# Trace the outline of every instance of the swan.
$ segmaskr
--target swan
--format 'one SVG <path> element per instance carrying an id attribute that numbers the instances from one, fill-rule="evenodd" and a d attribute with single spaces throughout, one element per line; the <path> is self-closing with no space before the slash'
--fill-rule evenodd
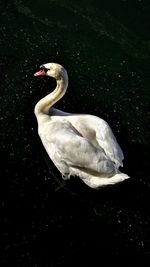
<path id="1" fill-rule="evenodd" d="M 74 114 L 63 112 L 52 107 L 55 103 L 63 97 L 68 87 L 68 74 L 64 67 L 56 63 L 47 63 L 40 66 L 40 70 L 35 73 L 34 76 L 49 76 L 56 79 L 56 87 L 53 91 L 43 98 L 35 105 L 34 112 L 37 119 L 38 127 L 38 133 L 45 148 L 50 158 L 62 175 L 62 179 L 69 179 L 71 175 L 80 177 L 85 184 L 92 188 L 98 188 L 102 186 L 115 184 L 123 181 L 129 178 L 129 176 L 119 171 L 119 167 L 124 165 L 122 162 L 124 158 L 123 153 L 110 127 L 107 122 L 97 116 L 85 114 Z"/>

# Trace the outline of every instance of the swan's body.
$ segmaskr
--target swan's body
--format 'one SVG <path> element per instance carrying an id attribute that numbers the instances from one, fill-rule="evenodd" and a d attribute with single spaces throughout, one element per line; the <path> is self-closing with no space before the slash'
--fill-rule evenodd
<path id="1" fill-rule="evenodd" d="M 78 176 L 89 186 L 93 188 L 99 188 L 97 187 L 118 183 L 130 177 L 118 170 L 120 166 L 123 166 L 122 161 L 124 157 L 122 151 L 115 138 L 109 125 L 104 120 L 92 115 L 83 115 L 66 113 L 53 108 L 51 107 L 65 94 L 68 84 L 68 76 L 66 70 L 61 65 L 53 63 L 49 63 L 41 66 L 42 70 L 36 73 L 35 76 L 47 75 L 55 78 L 57 82 L 56 89 L 37 103 L 35 107 L 35 113 L 38 123 L 38 132 L 42 142 L 49 156 L 62 175 L 63 179 L 68 179 L 71 175 Z"/>

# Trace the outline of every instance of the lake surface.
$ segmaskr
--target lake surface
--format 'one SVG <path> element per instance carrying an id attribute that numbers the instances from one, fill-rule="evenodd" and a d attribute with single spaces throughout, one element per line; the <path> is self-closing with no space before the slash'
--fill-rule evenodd
<path id="1" fill-rule="evenodd" d="M 60 266 L 107 266 L 109 260 L 113 266 L 121 266 L 125 262 L 129 265 L 132 261 L 137 266 L 149 266 L 150 246 L 150 189 L 149 156 L 150 143 L 149 132 L 150 66 L 150 5 L 149 1 L 139 0 L 92 1 L 46 0 L 31 1 L 13 0 L 0 3 L 1 17 L 0 27 L 1 31 L 0 44 L 0 69 L 1 77 L 0 112 L 1 130 L 0 134 L 1 150 L 1 193 L 0 198 L 2 227 L 1 250 L 1 266 L 29 266 L 33 267 Z M 67 112 L 88 113 L 96 115 L 106 120 L 110 125 L 116 137 L 124 152 L 125 157 L 123 171 L 132 177 L 131 179 L 119 185 L 98 190 L 92 190 L 76 177 L 64 183 L 59 173 L 46 154 L 37 134 L 37 123 L 33 112 L 36 102 L 55 87 L 55 81 L 43 78 L 37 79 L 33 75 L 40 65 L 49 62 L 56 62 L 61 64 L 67 69 L 69 77 L 69 86 L 65 97 L 55 106 Z"/>

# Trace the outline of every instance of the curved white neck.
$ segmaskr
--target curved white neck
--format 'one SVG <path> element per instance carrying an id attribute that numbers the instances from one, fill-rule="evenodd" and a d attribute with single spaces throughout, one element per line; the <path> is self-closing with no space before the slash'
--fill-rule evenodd
<path id="1" fill-rule="evenodd" d="M 57 81 L 56 79 L 57 83 L 56 87 L 54 91 L 43 98 L 37 103 L 35 107 L 34 112 L 37 118 L 39 116 L 47 114 L 48 115 L 50 107 L 52 107 L 58 100 L 62 98 L 65 93 L 67 89 L 68 83 L 68 77 L 66 76 L 67 77 L 62 77 L 58 80 Z"/>

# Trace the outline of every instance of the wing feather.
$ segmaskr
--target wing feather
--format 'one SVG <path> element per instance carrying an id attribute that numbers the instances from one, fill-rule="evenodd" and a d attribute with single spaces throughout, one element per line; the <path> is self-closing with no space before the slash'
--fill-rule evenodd
<path id="1" fill-rule="evenodd" d="M 124 159 L 124 156 L 122 151 L 111 129 L 107 122 L 101 119 L 100 119 L 99 123 L 97 126 L 96 133 L 96 137 L 97 141 L 99 144 L 104 150 L 106 154 L 117 166 L 117 167 L 122 166 L 123 166 L 122 160 Z"/>

